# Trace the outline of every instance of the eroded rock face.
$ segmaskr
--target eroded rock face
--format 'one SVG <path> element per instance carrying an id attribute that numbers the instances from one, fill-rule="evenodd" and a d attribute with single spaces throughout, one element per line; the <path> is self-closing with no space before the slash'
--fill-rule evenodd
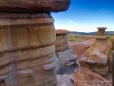
<path id="1" fill-rule="evenodd" d="M 104 78 L 97 74 L 86 68 L 80 68 L 82 69 L 78 70 L 78 72 L 73 74 L 76 79 L 76 85 L 79 86 L 98 86 L 96 85 L 101 86 L 111 86 L 112 81 L 108 81 Z"/>
<path id="2" fill-rule="evenodd" d="M 94 52 L 99 52 L 103 54 L 105 54 L 106 51 L 109 45 L 108 41 L 106 37 L 97 37 L 95 41 L 87 51 L 85 52 L 84 56 L 86 57 L 90 57 L 93 53 Z"/>
<path id="3" fill-rule="evenodd" d="M 5 12 L 55 12 L 64 11 L 68 9 L 70 4 L 70 0 L 1 0 L 0 3 L 0 11 Z"/>
<path id="4" fill-rule="evenodd" d="M 103 27 L 98 27 L 99 31 L 98 29 L 98 35 L 95 40 L 94 43 L 89 47 L 91 48 L 89 48 L 85 51 L 84 56 L 85 58 L 80 60 L 81 65 L 88 68 L 94 72 L 98 74 L 99 74 L 104 77 L 108 76 L 109 72 L 109 70 L 107 62 L 107 55 L 105 54 L 109 46 L 109 44 L 107 38 L 104 36 L 105 30 L 107 28 Z"/>
<path id="5" fill-rule="evenodd" d="M 71 56 L 70 49 L 69 48 L 67 36 L 68 32 L 67 30 L 56 30 L 56 39 L 55 44 L 56 50 L 56 54 L 59 60 L 58 74 L 71 74 L 73 71 L 75 67 L 76 66 L 72 66 L 75 64 L 75 60 L 74 62 L 70 62 L 70 59 L 75 59 L 75 56 Z"/>
<path id="6" fill-rule="evenodd" d="M 107 77 L 109 73 L 108 65 L 106 64 L 99 63 L 93 62 L 92 63 L 89 59 L 89 62 L 86 58 L 86 60 L 81 60 L 80 62 L 81 66 L 85 67 L 98 74 L 104 77 Z"/>
<path id="7" fill-rule="evenodd" d="M 90 47 L 95 40 L 96 39 L 91 39 L 81 42 L 70 42 L 69 44 L 73 50 L 74 50 L 77 57 L 79 60 L 82 56 L 83 58 L 83 56 L 88 48 L 90 48 Z"/>
<path id="8" fill-rule="evenodd" d="M 56 76 L 55 67 L 57 63 L 55 52 L 55 49 L 54 42 L 56 38 L 54 25 L 53 24 L 54 20 L 53 19 L 50 15 L 49 13 L 41 13 L 33 14 L 35 13 L 29 14 L 31 13 L 27 14 L 19 13 L 21 14 L 16 13 L 12 14 L 4 13 L 0 19 L 1 23 L 0 21 L 0 86 L 44 86 L 55 86 L 56 84 Z"/>
<path id="9" fill-rule="evenodd" d="M 86 68 L 83 67 L 79 69 L 78 72 L 74 73 L 71 75 L 60 75 L 62 76 L 58 75 L 57 76 L 57 86 L 111 86 L 112 82 L 113 81 L 108 81 L 104 78 L 97 74 Z"/>
<path id="10" fill-rule="evenodd" d="M 113 62 L 112 53 L 114 50 L 114 38 L 112 38 L 108 49 L 107 48 L 106 54 L 108 57 L 108 64 L 111 75 L 113 71 L 112 68 L 113 70 L 112 66 L 113 64 L 112 60 Z"/>

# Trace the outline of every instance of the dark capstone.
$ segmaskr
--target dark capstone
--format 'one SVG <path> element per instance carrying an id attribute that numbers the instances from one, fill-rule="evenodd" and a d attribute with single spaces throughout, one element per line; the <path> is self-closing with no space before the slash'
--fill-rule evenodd
<path id="1" fill-rule="evenodd" d="M 0 12 L 54 12 L 65 11 L 69 8 L 70 2 L 70 0 L 0 0 Z"/>

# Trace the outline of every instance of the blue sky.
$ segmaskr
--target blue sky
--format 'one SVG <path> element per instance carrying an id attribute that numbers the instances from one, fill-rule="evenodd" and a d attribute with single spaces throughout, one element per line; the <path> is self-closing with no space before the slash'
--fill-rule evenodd
<path id="1" fill-rule="evenodd" d="M 54 17 L 55 22 L 54 22 L 56 30 L 57 29 L 66 29 L 72 31 L 89 32 L 97 31 L 96 27 L 97 28 L 99 26 L 104 26 L 108 28 L 107 31 L 114 31 L 114 0 L 71 0 L 71 4 L 68 10 L 63 12 L 53 13 L 52 12 L 53 19 Z"/>

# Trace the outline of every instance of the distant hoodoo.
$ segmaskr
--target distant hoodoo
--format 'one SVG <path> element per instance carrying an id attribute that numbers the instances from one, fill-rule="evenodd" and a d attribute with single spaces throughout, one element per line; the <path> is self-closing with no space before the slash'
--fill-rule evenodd
<path id="1" fill-rule="evenodd" d="M 104 36 L 105 34 L 105 29 L 107 29 L 107 27 L 97 27 L 98 31 L 98 35 L 96 36 Z"/>
<path id="2" fill-rule="evenodd" d="M 84 55 L 84 57 L 88 58 L 85 60 L 87 61 L 83 61 L 81 62 L 82 66 L 86 67 L 90 69 L 94 72 L 98 74 L 99 74 L 104 77 L 108 76 L 109 72 L 107 61 L 107 55 L 105 54 L 107 49 L 108 49 L 109 45 L 107 38 L 104 36 L 105 31 L 106 27 L 100 27 L 96 28 L 98 29 L 98 35 L 95 40 L 93 44 L 92 44 L 90 48 L 87 49 Z"/>

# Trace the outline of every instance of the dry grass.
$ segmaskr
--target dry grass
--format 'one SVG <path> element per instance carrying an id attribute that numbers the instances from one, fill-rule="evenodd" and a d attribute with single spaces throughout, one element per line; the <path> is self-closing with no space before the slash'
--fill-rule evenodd
<path id="1" fill-rule="evenodd" d="M 84 35 L 72 34 L 68 34 L 68 40 L 74 42 L 81 42 L 85 40 L 83 39 L 87 36 L 95 36 L 96 38 L 96 35 Z M 110 35 L 104 35 L 108 38 L 109 42 L 111 38 L 114 37 L 114 34 Z"/>

